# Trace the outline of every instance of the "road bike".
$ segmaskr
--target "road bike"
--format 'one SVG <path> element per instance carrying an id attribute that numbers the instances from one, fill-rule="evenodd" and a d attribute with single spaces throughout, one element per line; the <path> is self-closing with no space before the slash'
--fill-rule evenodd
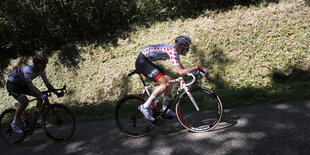
<path id="1" fill-rule="evenodd" d="M 76 120 L 74 115 L 72 111 L 66 106 L 62 104 L 54 103 L 56 104 L 51 104 L 47 96 L 40 111 L 36 112 L 35 113 L 31 122 L 31 117 L 28 117 L 28 112 L 24 111 L 20 118 L 17 118 L 17 123 L 23 132 L 23 133 L 19 134 L 14 132 L 10 124 L 15 116 L 16 109 L 11 108 L 4 111 L 2 113 L 0 116 L 0 129 L 1 129 L 0 133 L 4 141 L 10 144 L 14 144 L 22 142 L 28 135 L 32 135 L 35 129 L 39 128 L 43 128 L 43 132 L 44 131 L 48 137 L 56 141 L 64 141 L 69 139 L 73 136 L 76 126 Z M 66 90 L 66 85 L 60 89 L 56 89 L 61 98 L 65 94 Z M 49 90 L 41 92 L 46 95 L 51 97 L 51 93 L 54 90 Z M 41 117 L 41 123 L 39 124 L 38 122 Z M 31 102 L 37 99 L 33 99 L 29 101 Z"/>
<path id="2" fill-rule="evenodd" d="M 119 100 L 116 106 L 114 119 L 117 126 L 122 132 L 131 137 L 141 137 L 146 135 L 153 129 L 154 125 L 163 125 L 170 116 L 165 115 L 166 112 L 172 104 L 176 103 L 175 110 L 180 124 L 190 131 L 195 132 L 206 132 L 215 128 L 219 123 L 223 115 L 223 106 L 218 96 L 209 89 L 202 87 L 193 85 L 196 80 L 201 77 L 201 72 L 199 71 L 187 74 L 190 78 L 190 80 L 184 80 L 188 77 L 181 77 L 169 81 L 169 83 L 175 83 L 179 82 L 179 87 L 173 97 L 173 102 L 170 102 L 165 110 L 161 112 L 157 100 L 151 103 L 152 116 L 156 119 L 153 123 L 144 117 L 143 113 L 138 110 L 138 106 L 144 103 L 151 93 L 149 89 L 156 87 L 159 84 L 146 85 L 141 73 L 136 70 L 131 70 L 128 76 L 138 74 L 143 84 L 143 88 L 137 88 L 138 95 L 127 95 Z"/>

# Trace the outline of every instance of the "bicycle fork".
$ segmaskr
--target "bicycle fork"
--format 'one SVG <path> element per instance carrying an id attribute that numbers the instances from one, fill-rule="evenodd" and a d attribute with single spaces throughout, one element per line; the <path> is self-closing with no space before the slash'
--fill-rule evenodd
<path id="1" fill-rule="evenodd" d="M 188 88 L 186 87 L 183 88 L 188 96 L 195 107 L 197 111 L 201 111 L 200 110 L 195 100 L 191 94 Z"/>

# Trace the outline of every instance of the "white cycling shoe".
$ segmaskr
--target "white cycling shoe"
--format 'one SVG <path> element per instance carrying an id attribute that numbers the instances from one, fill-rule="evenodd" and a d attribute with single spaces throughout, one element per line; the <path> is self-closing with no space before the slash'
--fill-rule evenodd
<path id="1" fill-rule="evenodd" d="M 147 119 L 151 121 L 155 121 L 155 119 L 152 115 L 151 110 L 150 112 L 150 108 L 144 108 L 143 105 L 140 105 L 138 108 L 143 114 L 145 117 Z"/>
<path id="2" fill-rule="evenodd" d="M 10 124 L 13 130 L 13 132 L 20 134 L 24 133 L 23 132 L 19 127 L 17 124 L 12 122 L 11 124 Z"/>
<path id="3" fill-rule="evenodd" d="M 176 117 L 177 116 L 176 113 L 175 113 L 169 109 L 166 111 L 166 115 L 173 117 Z M 161 109 L 161 113 L 162 112 L 166 109 L 162 108 L 164 109 Z"/>

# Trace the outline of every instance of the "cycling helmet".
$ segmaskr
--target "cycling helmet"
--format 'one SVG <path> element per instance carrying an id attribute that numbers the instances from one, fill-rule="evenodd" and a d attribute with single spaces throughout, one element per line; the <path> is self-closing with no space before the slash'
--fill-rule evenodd
<path id="1" fill-rule="evenodd" d="M 184 35 L 180 35 L 182 36 L 179 36 L 174 39 L 177 44 L 181 44 L 180 43 L 185 45 L 186 46 L 190 46 L 188 45 L 192 44 L 191 40 L 188 36 Z"/>
<path id="2" fill-rule="evenodd" d="M 33 58 L 33 63 L 36 64 L 47 64 L 48 63 L 48 59 L 47 58 L 43 56 L 38 54 L 39 55 L 35 55 Z"/>

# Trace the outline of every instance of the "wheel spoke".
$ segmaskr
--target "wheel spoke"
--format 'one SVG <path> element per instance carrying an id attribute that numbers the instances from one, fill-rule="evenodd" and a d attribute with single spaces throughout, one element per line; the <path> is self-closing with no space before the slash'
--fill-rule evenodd
<path id="1" fill-rule="evenodd" d="M 178 118 L 182 125 L 186 128 L 194 132 L 203 132 L 208 131 L 216 127 L 220 120 L 222 116 L 223 111 L 222 104 L 218 97 L 214 95 L 212 91 L 205 89 L 193 89 L 192 91 L 191 89 L 191 94 L 200 110 L 198 112 L 196 106 L 188 96 L 185 93 L 181 95 L 183 95 L 178 102 L 176 108 L 177 113 L 178 111 Z"/>
<path id="2" fill-rule="evenodd" d="M 14 133 L 11 126 L 10 125 L 14 117 L 16 109 L 8 109 L 3 112 L 0 117 L 0 126 L 1 130 L 0 132 L 4 141 L 10 144 L 14 144 L 22 142 L 26 137 L 26 134 L 24 133 L 20 134 L 16 133 Z M 21 118 L 17 118 L 17 124 L 19 124 L 20 128 L 23 129 L 23 122 Z"/>
<path id="3" fill-rule="evenodd" d="M 74 133 L 76 126 L 76 122 L 75 117 L 71 110 L 67 107 L 65 105 L 59 104 L 52 104 L 50 110 L 46 109 L 44 113 L 43 120 L 43 127 L 49 137 L 57 141 L 68 140 Z"/>
<path id="4" fill-rule="evenodd" d="M 127 135 L 133 137 L 140 137 L 146 135 L 153 127 L 153 123 L 144 118 L 143 114 L 138 110 L 138 106 L 142 103 L 144 103 L 144 101 L 140 99 L 140 97 L 131 95 L 133 96 L 128 96 L 124 98 L 119 101 L 115 110 L 115 121 L 117 125 L 120 129 L 123 132 Z"/>

